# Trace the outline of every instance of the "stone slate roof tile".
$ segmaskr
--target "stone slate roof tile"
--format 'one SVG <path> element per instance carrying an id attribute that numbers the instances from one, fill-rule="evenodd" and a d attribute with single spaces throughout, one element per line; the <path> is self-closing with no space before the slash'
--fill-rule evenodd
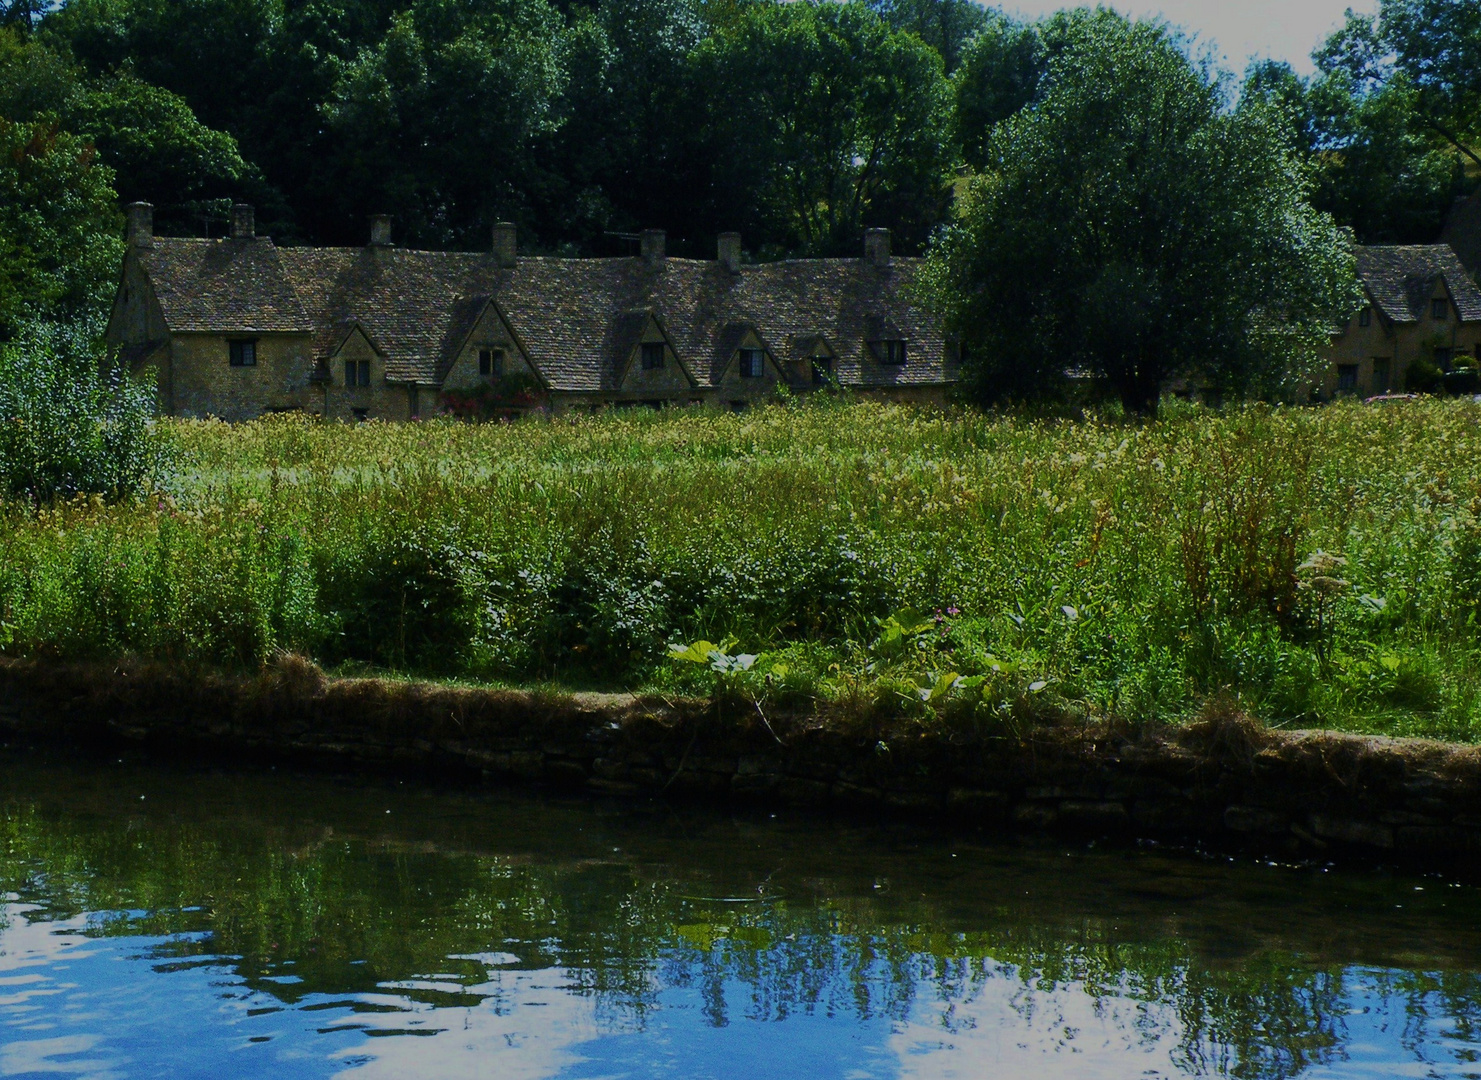
<path id="1" fill-rule="evenodd" d="M 168 326 L 175 332 L 241 333 L 246 332 L 305 332 L 313 328 L 307 312 L 283 271 L 278 248 L 268 239 L 193 240 L 158 238 L 151 247 L 136 249 L 153 287 Z"/>
<path id="2" fill-rule="evenodd" d="M 1356 249 L 1359 276 L 1383 314 L 1395 323 L 1415 323 L 1427 317 L 1429 304 L 1436 280 L 1443 277 L 1463 321 L 1481 321 L 1481 291 L 1467 273 L 1453 250 L 1446 244 L 1399 246 L 1361 246 Z"/>
<path id="3" fill-rule="evenodd" d="M 948 381 L 940 323 L 907 299 L 920 260 L 898 258 L 886 269 L 859 259 L 795 260 L 744 266 L 734 274 L 712 261 L 666 259 L 653 265 L 639 258 L 585 259 L 522 257 L 510 268 L 500 267 L 490 253 L 422 252 L 389 247 L 275 249 L 270 241 L 187 241 L 159 239 L 144 265 L 171 302 L 162 301 L 171 330 L 299 330 L 313 333 L 316 359 L 332 356 L 349 324 L 358 323 L 385 354 L 388 380 L 439 385 L 463 339 L 492 297 L 537 368 L 555 391 L 602 393 L 613 391 L 649 312 L 664 326 L 684 368 L 702 384 L 712 384 L 728 362 L 727 327 L 751 325 L 772 348 L 824 338 L 836 354 L 835 373 L 841 384 L 860 387 L 927 385 Z M 867 343 L 882 333 L 908 341 L 909 363 L 899 367 L 879 364 Z"/>

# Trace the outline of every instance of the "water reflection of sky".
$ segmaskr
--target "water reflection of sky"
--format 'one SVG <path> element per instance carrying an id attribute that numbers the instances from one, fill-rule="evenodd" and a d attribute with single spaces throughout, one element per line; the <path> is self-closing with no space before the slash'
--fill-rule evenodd
<path id="1" fill-rule="evenodd" d="M 502 1080 L 777 1077 L 1031 1080 L 1222 1075 L 1239 1062 L 1226 1048 L 1187 1029 L 1192 1019 L 1174 1002 L 1067 981 L 1043 986 L 1008 964 L 981 967 L 973 979 L 920 983 L 915 997 L 895 1015 L 852 1008 L 825 994 L 816 1006 L 777 1011 L 742 980 L 726 980 L 718 987 L 664 974 L 684 967 L 657 957 L 651 994 L 642 1012 L 612 1010 L 580 986 L 579 974 L 557 969 L 522 970 L 508 953 L 456 954 L 447 966 L 466 972 L 470 960 L 483 967 L 482 979 L 441 971 L 382 985 L 373 993 L 307 996 L 291 1004 L 244 983 L 229 957 L 196 956 L 177 961 L 179 937 L 89 936 L 86 916 L 47 922 L 33 907 L 11 902 L 0 917 L 0 1076 L 105 1079 L 140 1077 L 338 1076 L 357 1080 L 498 1077 Z M 1476 1076 L 1477 1038 L 1433 995 L 1400 994 L 1391 971 L 1351 967 L 1343 974 L 1330 1023 L 1333 1046 L 1299 1073 L 1314 1078 Z"/>

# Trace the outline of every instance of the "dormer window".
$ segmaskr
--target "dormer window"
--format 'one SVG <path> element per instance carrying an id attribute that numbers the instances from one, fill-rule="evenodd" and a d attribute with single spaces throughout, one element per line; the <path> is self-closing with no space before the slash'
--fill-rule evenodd
<path id="1" fill-rule="evenodd" d="M 480 348 L 478 354 L 479 376 L 492 378 L 501 377 L 504 373 L 504 350 L 496 348 Z"/>
<path id="2" fill-rule="evenodd" d="M 234 340 L 229 342 L 229 362 L 231 367 L 248 367 L 256 365 L 256 340 Z"/>
<path id="3" fill-rule="evenodd" d="M 1444 321 L 1448 319 L 1449 305 L 1448 300 L 1441 298 L 1436 298 L 1432 300 L 1432 318 L 1436 321 Z"/>
<path id="4" fill-rule="evenodd" d="M 762 349 L 744 348 L 739 351 L 739 371 L 742 378 L 762 378 L 764 371 L 764 353 Z"/>
<path id="5" fill-rule="evenodd" d="M 825 356 L 814 356 L 810 358 L 812 384 L 817 387 L 830 385 L 833 381 L 833 369 L 832 358 Z"/>
<path id="6" fill-rule="evenodd" d="M 902 365 L 906 363 L 907 355 L 906 341 L 897 339 L 879 341 L 878 355 L 881 363 L 891 365 Z"/>
<path id="7" fill-rule="evenodd" d="M 1371 326 L 1372 320 L 1372 310 L 1371 306 L 1364 306 L 1358 314 L 1358 325 L 1365 328 Z"/>
<path id="8" fill-rule="evenodd" d="M 366 360 L 345 360 L 344 365 L 345 386 L 350 387 L 370 387 L 370 362 Z"/>
<path id="9" fill-rule="evenodd" d="M 641 347 L 641 354 L 642 366 L 644 370 L 654 370 L 664 368 L 665 343 L 659 342 L 644 342 Z"/>

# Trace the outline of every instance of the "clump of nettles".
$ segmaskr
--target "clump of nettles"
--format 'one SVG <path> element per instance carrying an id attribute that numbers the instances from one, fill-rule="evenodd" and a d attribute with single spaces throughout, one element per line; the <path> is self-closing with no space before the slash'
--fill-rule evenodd
<path id="1" fill-rule="evenodd" d="M 129 377 L 118 363 L 108 361 L 87 328 L 39 324 L 23 328 L 13 340 L 0 347 L 0 487 L 8 494 L 40 503 L 87 493 L 120 498 L 151 488 L 159 478 L 163 463 L 162 443 L 154 428 L 152 392 Z"/>

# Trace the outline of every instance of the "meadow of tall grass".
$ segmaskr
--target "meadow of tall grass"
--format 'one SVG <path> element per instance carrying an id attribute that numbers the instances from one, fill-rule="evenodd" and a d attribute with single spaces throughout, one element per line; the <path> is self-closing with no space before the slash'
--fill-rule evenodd
<path id="1" fill-rule="evenodd" d="M 241 426 L 161 421 L 175 462 L 170 480 L 148 498 L 5 505 L 0 543 L 0 646 L 5 654 L 93 658 L 135 656 L 249 668 L 286 649 L 341 670 L 371 669 L 497 682 L 700 693 L 717 673 L 670 658 L 670 646 L 706 638 L 728 655 L 759 654 L 726 669 L 767 699 L 860 699 L 930 719 L 949 707 L 1009 723 L 1027 707 L 1133 720 L 1188 717 L 1212 696 L 1231 696 L 1272 724 L 1481 739 L 1481 404 L 1429 400 L 1390 407 L 1175 409 L 1156 423 L 1050 420 L 866 404 L 782 405 L 744 413 L 630 413 L 478 426 L 447 422 L 345 426 L 281 417 Z"/>

